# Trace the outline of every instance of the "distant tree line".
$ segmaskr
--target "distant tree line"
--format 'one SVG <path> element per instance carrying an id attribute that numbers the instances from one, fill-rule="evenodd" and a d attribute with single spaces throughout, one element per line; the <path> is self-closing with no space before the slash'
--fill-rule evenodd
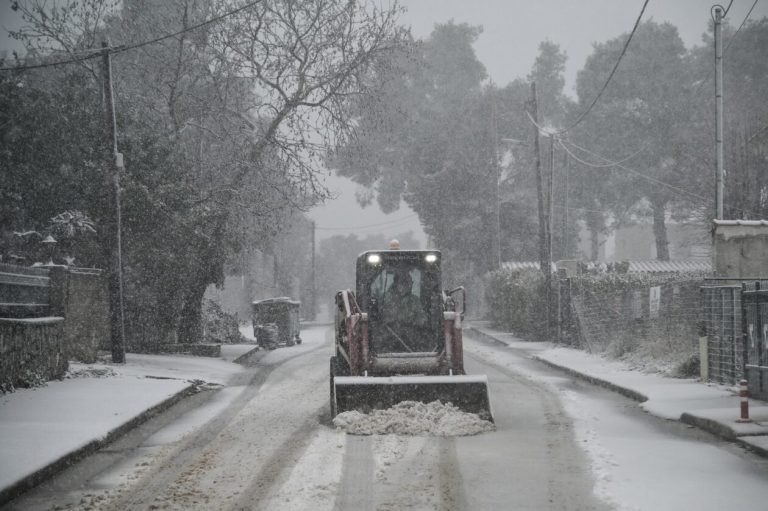
<path id="1" fill-rule="evenodd" d="M 437 26 L 427 40 L 410 40 L 407 48 L 382 56 L 367 77 L 377 94 L 362 96 L 357 103 L 357 136 L 332 156 L 330 163 L 338 172 L 373 190 L 371 195 L 386 212 L 396 209 L 401 198 L 418 213 L 425 229 L 438 246 L 450 254 L 445 265 L 457 274 L 480 275 L 498 266 L 498 260 L 538 260 L 537 211 L 533 144 L 536 131 L 530 120 L 531 82 L 536 82 L 541 145 L 541 164 L 546 186 L 552 168 L 551 203 L 544 204 L 551 213 L 553 259 L 575 257 L 579 221 L 591 235 L 590 258 L 597 259 L 599 235 L 642 219 L 652 223 L 658 259 L 669 259 L 666 227 L 669 220 L 706 221 L 714 217 L 714 49 L 711 24 L 702 45 L 687 50 L 674 25 L 652 21 L 641 22 L 616 72 L 593 109 L 574 128 L 568 129 L 593 101 L 619 57 L 629 33 L 595 45 L 577 79 L 575 100 L 565 93 L 563 74 L 567 56 L 556 43 L 544 41 L 529 75 L 502 86 L 492 83 L 472 47 L 482 28 L 451 22 Z M 765 218 L 768 211 L 768 63 L 768 19 L 747 22 L 737 34 L 732 26 L 725 26 L 726 218 Z"/>

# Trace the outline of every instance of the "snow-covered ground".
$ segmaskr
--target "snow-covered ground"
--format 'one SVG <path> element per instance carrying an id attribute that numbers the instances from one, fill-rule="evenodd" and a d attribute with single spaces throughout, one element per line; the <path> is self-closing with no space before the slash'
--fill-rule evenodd
<path id="1" fill-rule="evenodd" d="M 748 508 L 768 501 L 768 461 L 744 453 L 739 447 L 697 431 L 687 436 L 688 426 L 663 420 L 678 420 L 685 410 L 707 410 L 710 414 L 715 413 L 710 407 L 728 404 L 734 428 L 741 427 L 734 422 L 738 415 L 738 404 L 729 388 L 631 371 L 619 362 L 608 361 L 581 351 L 552 346 L 548 343 L 531 343 L 507 338 L 504 347 L 471 342 L 465 343 L 468 353 L 512 369 L 534 380 L 546 383 L 560 398 L 567 412 L 573 419 L 575 437 L 589 457 L 595 481 L 595 494 L 606 503 L 620 510 L 677 510 L 681 509 L 714 510 Z M 649 398 L 644 403 L 636 404 L 623 399 L 607 400 L 604 395 L 596 395 L 592 387 L 574 388 L 569 380 L 542 369 L 530 359 L 539 358 L 633 391 Z"/>
<path id="2" fill-rule="evenodd" d="M 101 440 L 111 431 L 192 385 L 193 381 L 204 381 L 211 384 L 225 385 L 233 375 L 243 371 L 242 367 L 220 359 L 178 355 L 174 356 L 127 354 L 125 364 L 70 364 L 70 377 L 60 381 L 51 381 L 44 387 L 18 390 L 0 397 L 0 490 L 95 440 Z M 238 348 L 231 348 L 232 354 L 242 352 L 253 347 L 245 345 Z"/>
<path id="3" fill-rule="evenodd" d="M 448 477 L 450 489 L 463 484 L 467 503 L 483 502 L 481 493 L 516 475 L 560 484 L 554 473 L 525 473 L 540 467 L 555 471 L 559 465 L 540 462 L 545 453 L 529 453 L 538 459 L 522 459 L 500 454 L 510 452 L 508 443 L 520 442 L 524 420 L 560 431 L 560 442 L 572 434 L 578 446 L 560 453 L 583 451 L 595 487 L 586 482 L 585 493 L 592 491 L 607 507 L 625 510 L 719 509 L 754 508 L 756 503 L 768 502 L 768 461 L 745 452 L 739 447 L 665 418 L 678 419 L 683 410 L 708 410 L 733 401 L 732 389 L 638 373 L 578 351 L 507 339 L 509 345 L 480 343 L 467 334 L 465 345 L 468 364 L 477 368 L 489 363 L 515 376 L 506 382 L 498 372 L 490 380 L 499 430 L 468 437 L 349 436 L 327 422 L 327 358 L 331 352 L 328 328 L 309 331 L 302 345 L 259 353 L 258 367 L 248 369 L 230 362 L 254 346 L 225 347 L 221 358 L 129 355 L 126 365 L 72 365 L 75 377 L 40 388 L 0 396 L 0 489 L 92 440 L 102 438 L 112 429 L 201 379 L 221 389 L 146 439 L 146 465 L 127 460 L 123 474 L 107 473 L 93 487 L 123 489 L 113 502 L 119 504 L 144 485 L 164 480 L 197 496 L 204 487 L 210 505 L 233 497 L 242 505 L 249 499 L 264 503 L 265 509 L 337 509 L 340 504 L 356 502 L 347 478 L 376 494 L 369 502 L 409 503 L 416 508 L 443 502 L 438 479 Z M 642 405 L 598 388 L 577 382 L 532 360 L 533 356 L 630 388 L 649 399 Z M 546 396 L 526 396 L 530 403 L 540 398 L 560 403 L 564 412 L 549 418 L 528 416 L 527 410 L 507 403 L 522 403 L 523 396 L 501 395 L 513 388 L 533 390 L 544 387 Z M 187 454 L 197 448 L 206 464 L 194 464 L 179 474 L 162 472 L 164 456 L 176 449 Z M 176 502 L 163 486 L 157 486 L 158 501 L 169 509 L 201 508 L 202 504 L 183 499 Z M 398 492 L 401 483 L 436 492 L 407 498 Z M 261 371 L 269 373 L 257 388 L 248 384 Z M 108 498 L 92 489 L 88 503 Z M 483 482 L 479 474 L 492 469 L 491 481 Z M 209 445 L 196 438 L 197 432 L 203 432 Z M 434 480 L 434 466 L 444 467 Z M 220 424 L 211 430 L 210 422 L 216 418 Z M 145 490 L 150 505 L 155 494 Z M 359 467 L 366 473 L 352 477 Z M 514 480 L 507 490 L 515 494 Z M 154 446 L 168 446 L 162 452 Z"/>

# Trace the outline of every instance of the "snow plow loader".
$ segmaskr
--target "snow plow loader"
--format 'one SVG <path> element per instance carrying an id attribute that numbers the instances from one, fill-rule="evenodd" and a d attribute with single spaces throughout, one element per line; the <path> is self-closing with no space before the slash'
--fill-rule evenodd
<path id="1" fill-rule="evenodd" d="M 446 292 L 441 286 L 441 253 L 436 250 L 405 251 L 395 245 L 388 250 L 363 252 L 356 260 L 356 291 L 341 290 L 335 295 L 335 353 L 330 360 L 330 394 L 331 416 L 350 410 L 366 411 L 388 408 L 402 401 L 449 402 L 463 411 L 477 414 L 491 421 L 492 416 L 486 375 L 465 375 L 463 360 L 462 325 L 466 295 L 463 286 Z"/>

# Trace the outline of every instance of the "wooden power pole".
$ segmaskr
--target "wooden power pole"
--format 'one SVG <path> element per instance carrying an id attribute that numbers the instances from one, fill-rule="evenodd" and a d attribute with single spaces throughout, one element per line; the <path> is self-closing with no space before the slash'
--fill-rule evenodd
<path id="1" fill-rule="evenodd" d="M 117 363 L 125 363 L 125 330 L 123 294 L 121 220 L 120 189 L 120 171 L 123 166 L 123 159 L 122 154 L 118 152 L 117 137 L 117 130 L 111 72 L 111 63 L 109 47 L 107 41 L 102 41 L 103 63 L 103 81 L 108 139 L 108 146 L 111 150 L 113 159 L 112 164 L 111 189 L 110 195 L 114 206 L 114 215 L 109 215 L 109 226 L 107 238 L 109 258 L 108 280 L 109 284 L 110 333 L 112 350 L 112 362 Z"/>
<path id="2" fill-rule="evenodd" d="M 550 207 L 549 203 L 545 204 L 544 186 L 541 167 L 540 144 L 540 136 L 538 124 L 538 112 L 536 86 L 535 82 L 531 82 L 531 89 L 530 114 L 533 121 L 534 135 L 534 156 L 536 177 L 539 243 L 539 264 L 545 283 L 545 306 L 547 330 L 548 336 L 550 332 L 551 300 L 551 248 L 550 227 L 551 215 L 547 213 Z M 551 194 L 553 176 L 550 169 L 548 187 L 548 194 Z"/>

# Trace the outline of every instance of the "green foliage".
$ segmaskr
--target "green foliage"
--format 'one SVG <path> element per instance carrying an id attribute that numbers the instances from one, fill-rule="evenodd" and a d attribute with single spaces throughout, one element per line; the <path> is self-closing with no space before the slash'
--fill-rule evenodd
<path id="1" fill-rule="evenodd" d="M 15 386 L 19 388 L 32 388 L 43 387 L 47 385 L 47 379 L 36 371 L 28 369 L 25 369 L 19 376 L 16 382 L 15 381 Z"/>
<path id="2" fill-rule="evenodd" d="M 124 154 L 126 165 L 120 176 L 123 226 L 123 258 L 127 327 L 130 346 L 144 351 L 168 342 L 200 341 L 203 293 L 209 284 L 222 284 L 225 269 L 239 263 L 243 254 L 270 249 L 291 211 L 307 209 L 329 195 L 320 180 L 319 162 L 325 149 L 349 136 L 348 100 L 364 88 L 358 80 L 374 57 L 396 47 L 402 32 L 395 24 L 397 3 L 381 9 L 340 0 L 299 2 L 263 2 L 222 19 L 219 23 L 142 47 L 141 51 L 125 51 L 112 59 L 118 149 Z M 63 211 L 81 211 L 92 223 L 60 218 L 56 228 L 96 228 L 98 247 L 77 263 L 114 269 L 114 203 L 111 199 L 112 146 L 106 135 L 100 57 L 65 66 L 0 74 L 0 175 L 0 244 L 14 231 L 43 229 L 49 219 Z M 109 0 L 91 0 L 60 3 L 17 2 L 26 25 L 13 35 L 43 59 L 53 48 L 84 55 L 109 33 L 113 46 L 158 38 L 229 10 L 227 3 L 156 2 L 138 7 Z"/>
<path id="3" fill-rule="evenodd" d="M 502 269 L 490 273 L 487 277 L 485 300 L 489 311 L 488 318 L 496 327 L 511 331 L 530 340 L 538 340 L 544 329 L 542 325 L 546 325 L 546 292 L 544 276 L 538 271 L 530 270 L 510 270 Z"/>
<path id="4" fill-rule="evenodd" d="M 698 282 L 709 274 L 705 272 L 697 273 L 687 273 L 683 275 L 674 274 L 628 273 L 610 271 L 603 273 L 583 273 L 571 278 L 572 291 L 577 294 L 582 293 L 591 293 L 597 295 L 605 295 L 630 290 L 647 289 L 654 286 L 671 285 L 677 283 L 683 283 Z"/>
<path id="5" fill-rule="evenodd" d="M 237 314 L 230 314 L 223 311 L 216 301 L 205 299 L 203 307 L 203 317 L 204 331 L 203 342 L 210 343 L 233 344 L 241 344 L 250 342 L 242 335 L 239 329 L 239 323 Z"/>

